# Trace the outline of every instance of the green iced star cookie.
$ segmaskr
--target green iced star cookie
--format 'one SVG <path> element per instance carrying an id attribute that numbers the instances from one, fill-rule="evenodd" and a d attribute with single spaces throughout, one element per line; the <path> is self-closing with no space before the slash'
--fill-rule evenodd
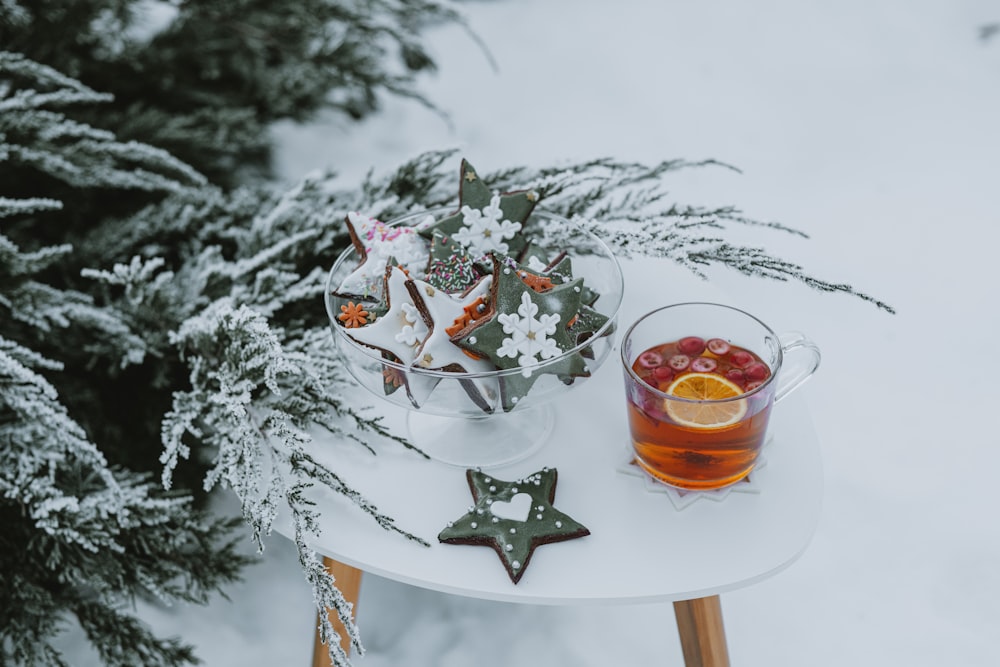
<path id="1" fill-rule="evenodd" d="M 515 191 L 506 193 L 495 193 L 481 180 L 473 167 L 464 158 L 461 165 L 461 174 L 459 192 L 460 207 L 457 212 L 439 221 L 421 229 L 419 233 L 428 239 L 432 239 L 435 232 L 439 232 L 461 244 L 474 259 L 478 259 L 492 252 L 515 255 L 525 247 L 526 240 L 521 232 L 522 227 L 539 199 L 538 194 L 530 190 Z"/>
<path id="2" fill-rule="evenodd" d="M 466 475 L 475 504 L 467 513 L 447 526 L 438 536 L 441 543 L 490 546 L 497 552 L 511 580 L 517 584 L 525 571 L 537 546 L 582 537 L 591 534 L 587 528 L 553 506 L 557 476 L 556 469 L 544 468 L 526 477 L 512 482 L 498 480 L 480 470 L 467 470 Z"/>
<path id="3" fill-rule="evenodd" d="M 562 253 L 547 265 L 542 267 L 537 255 L 529 255 L 536 260 L 522 261 L 517 266 L 518 277 L 535 290 L 562 284 L 573 279 L 572 262 L 567 253 Z M 581 285 L 580 309 L 569 325 L 570 332 L 577 344 L 583 343 L 607 323 L 609 318 L 591 307 L 600 295 L 585 285 Z M 593 351 L 588 348 L 580 352 L 591 359 Z"/>
<path id="4" fill-rule="evenodd" d="M 505 411 L 511 410 L 528 392 L 540 375 L 551 372 L 566 381 L 574 377 L 589 375 L 587 360 L 577 352 L 565 354 L 577 345 L 578 334 L 569 328 L 581 307 L 582 280 L 573 280 L 542 292 L 535 291 L 519 277 L 516 263 L 493 256 L 492 311 L 489 316 L 475 322 L 452 339 L 457 344 L 481 356 L 489 358 L 499 369 L 521 369 L 520 373 L 506 374 L 500 378 L 501 403 Z"/>
<path id="5" fill-rule="evenodd" d="M 482 275 L 472 258 L 461 244 L 440 231 L 434 230 L 429 250 L 429 259 L 425 274 L 425 281 L 437 288 L 449 293 L 457 293 L 462 292 L 474 284 L 480 279 Z"/>

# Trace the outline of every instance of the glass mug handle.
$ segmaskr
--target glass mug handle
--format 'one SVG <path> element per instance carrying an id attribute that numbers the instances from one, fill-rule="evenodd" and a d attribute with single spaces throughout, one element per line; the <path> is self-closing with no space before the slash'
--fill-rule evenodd
<path id="1" fill-rule="evenodd" d="M 810 377 L 818 369 L 821 359 L 819 347 L 800 332 L 790 332 L 778 335 L 785 361 L 777 379 L 774 402 L 778 402 Z"/>

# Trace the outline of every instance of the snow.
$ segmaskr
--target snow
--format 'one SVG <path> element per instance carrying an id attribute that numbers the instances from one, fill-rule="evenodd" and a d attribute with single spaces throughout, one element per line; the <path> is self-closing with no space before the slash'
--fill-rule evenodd
<path id="1" fill-rule="evenodd" d="M 814 665 L 992 666 L 1000 662 L 995 630 L 1000 622 L 1000 543 L 994 473 L 1000 466 L 1000 441 L 992 431 L 1000 363 L 992 343 L 1000 338 L 997 313 L 1000 131 L 1000 39 L 982 41 L 978 30 L 1000 20 L 1000 6 L 985 0 L 808 2 L 781 0 L 652 3 L 639 0 L 504 0 L 458 5 L 491 53 L 488 57 L 461 28 L 437 28 L 427 38 L 440 71 L 422 80 L 422 90 L 449 115 L 448 120 L 412 101 L 390 100 L 380 115 L 361 124 L 330 116 L 306 127 L 277 127 L 278 165 L 290 182 L 319 167 L 334 167 L 346 186 L 370 170 L 385 171 L 424 150 L 457 146 L 482 172 L 519 164 L 549 165 L 602 156 L 653 163 L 666 158 L 718 159 L 742 170 L 702 169 L 676 175 L 672 192 L 685 204 L 733 204 L 754 218 L 779 221 L 809 233 L 807 240 L 769 230 L 747 230 L 746 238 L 824 278 L 845 281 L 897 307 L 893 316 L 857 300 L 715 271 L 711 281 L 776 329 L 805 331 L 823 348 L 824 364 L 803 391 L 821 440 L 826 483 L 822 517 L 812 544 L 792 567 L 767 581 L 721 596 L 731 657 L 741 665 Z M 682 664 L 671 606 L 529 607 L 449 596 L 366 575 L 359 604 L 359 623 L 368 653 L 354 663 L 364 667 L 544 665 L 549 667 Z M 157 631 L 193 642 L 207 665 L 307 665 L 312 651 L 311 598 L 290 543 L 276 534 L 246 582 L 205 608 L 142 608 Z M 686 298 L 664 286 L 664 303 Z"/>

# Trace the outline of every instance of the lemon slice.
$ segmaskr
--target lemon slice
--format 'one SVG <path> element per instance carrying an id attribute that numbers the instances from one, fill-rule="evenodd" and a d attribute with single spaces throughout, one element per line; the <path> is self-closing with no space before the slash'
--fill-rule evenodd
<path id="1" fill-rule="evenodd" d="M 747 403 L 745 399 L 735 400 L 724 400 L 738 397 L 744 393 L 740 387 L 726 378 L 713 373 L 688 373 L 680 377 L 670 384 L 664 393 L 693 402 L 667 400 L 665 406 L 668 416 L 677 423 L 688 427 L 704 429 L 725 427 L 739 422 L 747 413 Z"/>

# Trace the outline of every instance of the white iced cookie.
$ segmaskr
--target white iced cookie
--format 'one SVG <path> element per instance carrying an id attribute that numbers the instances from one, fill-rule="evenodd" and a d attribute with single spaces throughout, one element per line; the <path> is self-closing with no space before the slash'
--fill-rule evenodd
<path id="1" fill-rule="evenodd" d="M 421 270 L 427 263 L 429 257 L 427 245 L 414 228 L 403 226 L 390 226 L 376 219 L 352 211 L 347 217 L 348 230 L 356 251 L 361 258 L 359 266 L 341 282 L 336 292 L 374 299 L 380 299 L 387 264 L 391 257 L 397 263 L 407 267 L 411 272 Z"/>

